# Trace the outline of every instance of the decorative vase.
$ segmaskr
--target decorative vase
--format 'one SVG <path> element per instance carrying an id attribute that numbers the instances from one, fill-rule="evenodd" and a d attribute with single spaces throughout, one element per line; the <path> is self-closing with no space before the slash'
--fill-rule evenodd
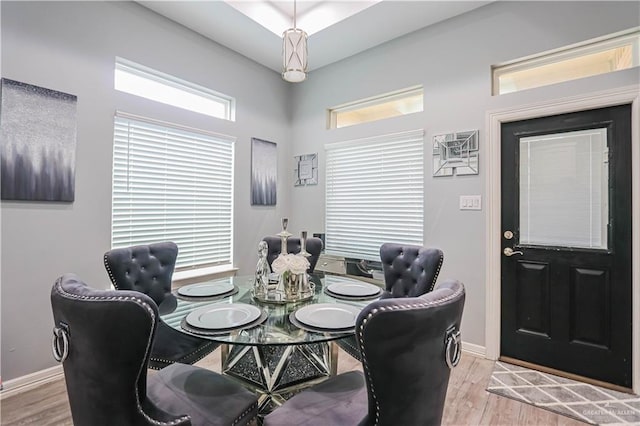
<path id="1" fill-rule="evenodd" d="M 267 294 L 270 269 L 267 259 L 268 244 L 264 241 L 260 241 L 258 245 L 258 263 L 257 261 L 253 292 L 256 298 L 265 298 Z"/>

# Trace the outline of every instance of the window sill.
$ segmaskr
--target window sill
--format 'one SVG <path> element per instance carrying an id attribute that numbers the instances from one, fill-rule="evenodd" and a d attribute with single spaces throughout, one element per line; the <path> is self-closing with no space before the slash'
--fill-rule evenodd
<path id="1" fill-rule="evenodd" d="M 179 287 L 188 284 L 235 275 L 238 269 L 230 265 L 225 265 L 221 266 L 218 266 L 181 271 L 173 273 L 173 287 Z"/>

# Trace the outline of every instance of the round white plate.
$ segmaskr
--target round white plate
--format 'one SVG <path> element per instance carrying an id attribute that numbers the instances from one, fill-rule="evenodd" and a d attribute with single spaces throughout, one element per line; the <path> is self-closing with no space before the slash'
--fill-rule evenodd
<path id="1" fill-rule="evenodd" d="M 194 284 L 178 288 L 178 294 L 183 296 L 196 297 L 210 297 L 219 295 L 230 292 L 234 289 L 234 285 L 229 281 L 222 281 L 218 282 L 213 282 Z"/>
<path id="2" fill-rule="evenodd" d="M 357 316 L 362 308 L 344 304 L 321 303 L 303 307 L 297 310 L 294 315 L 297 320 L 301 323 L 308 326 L 325 329 L 344 329 L 354 327 Z"/>
<path id="3" fill-rule="evenodd" d="M 347 281 L 330 284 L 327 288 L 327 290 L 332 293 L 337 295 L 353 297 L 365 297 L 378 295 L 381 291 L 380 287 L 372 284 L 361 282 L 345 282 Z"/>
<path id="4" fill-rule="evenodd" d="M 228 304 L 225 303 L 221 304 L 208 305 L 193 311 L 186 316 L 186 322 L 191 326 L 204 329 L 230 329 L 240 327 L 256 320 L 261 316 L 262 311 L 257 307 L 252 305 L 241 303 Z"/>

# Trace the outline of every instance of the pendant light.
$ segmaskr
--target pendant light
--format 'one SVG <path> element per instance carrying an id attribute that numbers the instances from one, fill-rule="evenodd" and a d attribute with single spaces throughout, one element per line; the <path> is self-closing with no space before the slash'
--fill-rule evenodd
<path id="1" fill-rule="evenodd" d="M 301 82 L 306 79 L 307 65 L 307 36 L 306 32 L 300 29 L 296 28 L 296 1 L 294 1 L 293 28 L 288 29 L 283 32 L 283 69 L 282 76 L 285 81 L 292 82 Z"/>

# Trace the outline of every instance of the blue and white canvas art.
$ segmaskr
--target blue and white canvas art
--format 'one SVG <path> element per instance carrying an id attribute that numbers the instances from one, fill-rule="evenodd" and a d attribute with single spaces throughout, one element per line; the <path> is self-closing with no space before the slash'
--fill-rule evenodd
<path id="1" fill-rule="evenodd" d="M 75 176 L 76 126 L 77 96 L 4 78 L 1 81 L 0 122 L 1 196 L 3 200 L 55 201 L 74 202 Z"/>
<path id="2" fill-rule="evenodd" d="M 271 142 L 255 138 L 252 138 L 252 143 L 251 198 L 251 205 L 276 205 L 277 175 L 277 147 L 276 143 Z"/>

